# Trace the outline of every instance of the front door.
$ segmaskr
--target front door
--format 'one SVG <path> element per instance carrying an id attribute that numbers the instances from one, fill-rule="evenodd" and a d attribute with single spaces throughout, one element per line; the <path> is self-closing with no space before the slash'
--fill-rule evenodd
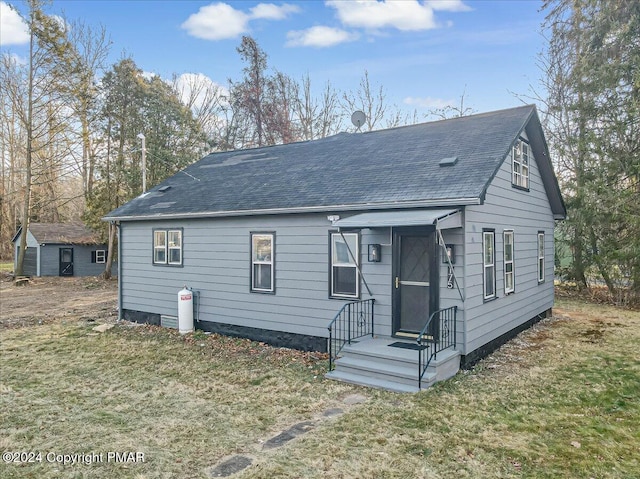
<path id="1" fill-rule="evenodd" d="M 422 329 L 427 321 L 431 312 L 437 308 L 437 267 L 434 260 L 435 259 L 434 240 L 435 236 L 433 231 L 410 230 L 405 232 L 399 231 L 394 236 L 394 268 L 395 272 L 393 288 L 394 294 L 394 334 L 400 336 L 414 335 Z"/>
<path id="2" fill-rule="evenodd" d="M 59 253 L 59 272 L 60 276 L 73 276 L 74 272 L 73 265 L 73 248 L 60 248 Z"/>

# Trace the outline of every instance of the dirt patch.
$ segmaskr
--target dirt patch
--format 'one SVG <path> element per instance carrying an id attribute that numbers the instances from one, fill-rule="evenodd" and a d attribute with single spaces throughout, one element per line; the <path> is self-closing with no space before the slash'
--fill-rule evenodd
<path id="1" fill-rule="evenodd" d="M 9 278 L 3 278 L 0 282 L 0 330 L 4 329 L 51 323 L 63 320 L 77 320 L 100 321 L 117 319 L 117 280 L 104 280 L 96 277 L 68 278 L 51 277 L 53 278 L 33 278 L 26 284 L 17 287 Z"/>

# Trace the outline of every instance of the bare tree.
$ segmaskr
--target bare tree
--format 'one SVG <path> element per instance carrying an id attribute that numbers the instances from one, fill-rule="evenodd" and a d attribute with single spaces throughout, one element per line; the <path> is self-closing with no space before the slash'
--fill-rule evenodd
<path id="1" fill-rule="evenodd" d="M 71 104 L 79 124 L 79 129 L 78 133 L 81 145 L 81 151 L 80 160 L 76 162 L 82 178 L 82 190 L 85 198 L 91 195 L 95 174 L 98 137 L 97 132 L 98 108 L 98 78 L 104 67 L 111 43 L 103 26 L 95 29 L 79 21 L 70 23 L 70 41 L 74 46 L 74 59 L 77 68 L 70 79 L 72 83 L 71 94 L 72 99 Z M 77 157 L 75 148 L 73 154 Z"/>
<path id="2" fill-rule="evenodd" d="M 29 27 L 30 36 L 26 94 L 26 103 L 24 98 L 12 98 L 14 107 L 19 108 L 18 114 L 26 133 L 26 146 L 24 168 L 24 193 L 20 223 L 24 232 L 28 228 L 31 212 L 32 188 L 34 184 L 34 160 L 37 156 L 46 154 L 46 150 L 56 141 L 60 122 L 65 116 L 65 107 L 68 90 L 65 82 L 72 70 L 70 55 L 72 48 L 63 25 L 58 20 L 43 13 L 40 0 L 28 0 L 29 14 L 25 21 Z M 22 234 L 16 267 L 16 276 L 22 275 L 23 271 L 27 234 Z"/>
<path id="3" fill-rule="evenodd" d="M 226 144 L 227 130 L 227 114 L 230 108 L 228 90 L 213 82 L 203 74 L 184 74 L 179 76 L 174 74 L 172 81 L 173 88 L 177 95 L 191 112 L 205 134 L 207 139 L 207 148 L 229 149 L 221 145 Z"/>
<path id="4" fill-rule="evenodd" d="M 319 98 L 313 96 L 311 86 L 311 81 L 308 74 L 302 78 L 301 83 L 294 83 L 295 93 L 293 108 L 299 127 L 299 134 L 302 139 L 309 140 L 326 137 L 339 132 L 342 126 L 342 115 L 340 114 L 339 95 L 328 80 Z"/>
<path id="5" fill-rule="evenodd" d="M 465 87 L 457 105 L 446 105 L 445 107 L 430 109 L 427 114 L 443 120 L 445 119 L 461 117 L 476 113 L 476 110 L 470 107 L 465 105 L 466 97 L 466 84 Z"/>
<path id="6" fill-rule="evenodd" d="M 354 111 L 359 110 L 364 111 L 366 118 L 365 131 L 371 131 L 381 127 L 386 116 L 389 105 L 387 102 L 385 90 L 382 85 L 376 88 L 372 86 L 369 77 L 368 71 L 365 70 L 364 74 L 360 82 L 357 90 L 343 93 L 341 105 L 344 113 L 350 116 Z"/>

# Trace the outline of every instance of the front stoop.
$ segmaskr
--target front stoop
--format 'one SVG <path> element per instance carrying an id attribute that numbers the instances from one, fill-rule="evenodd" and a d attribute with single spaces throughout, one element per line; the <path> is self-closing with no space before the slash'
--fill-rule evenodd
<path id="1" fill-rule="evenodd" d="M 362 338 L 344 347 L 335 363 L 335 369 L 326 374 L 327 378 L 360 385 L 398 392 L 418 392 L 418 351 L 393 347 L 388 344 L 400 341 L 396 338 Z M 460 352 L 450 349 L 439 352 L 436 359 L 432 360 L 422 380 L 422 389 L 453 376 L 458 372 L 460 364 Z"/>

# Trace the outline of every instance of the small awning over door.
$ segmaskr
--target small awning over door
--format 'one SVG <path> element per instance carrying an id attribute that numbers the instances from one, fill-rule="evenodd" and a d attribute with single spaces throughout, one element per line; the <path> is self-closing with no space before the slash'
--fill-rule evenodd
<path id="1" fill-rule="evenodd" d="M 462 226 L 461 213 L 459 209 L 424 209 L 420 210 L 406 210 L 362 213 L 338 220 L 333 222 L 333 226 L 337 226 L 342 230 L 350 229 L 412 226 L 435 225 L 440 229 L 458 228 Z"/>

